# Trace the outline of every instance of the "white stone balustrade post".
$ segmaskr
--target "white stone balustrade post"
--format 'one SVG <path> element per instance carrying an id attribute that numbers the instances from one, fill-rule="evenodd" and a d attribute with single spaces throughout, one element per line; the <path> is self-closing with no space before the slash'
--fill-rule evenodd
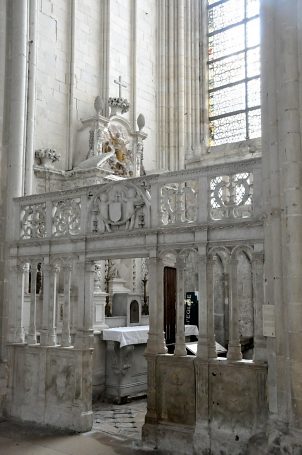
<path id="1" fill-rule="evenodd" d="M 40 332 L 40 342 L 41 346 L 48 346 L 48 313 L 49 301 L 50 279 L 50 272 L 51 268 L 48 262 L 48 258 L 44 258 L 44 262 L 43 262 L 41 267 L 43 283 L 43 292 L 42 315 L 42 326 Z"/>
<path id="2" fill-rule="evenodd" d="M 207 309 L 208 305 L 207 296 L 207 258 L 205 253 L 198 255 L 198 279 L 199 301 L 198 316 L 199 314 L 199 332 L 197 353 L 197 357 L 201 359 L 208 360 L 208 320 Z"/>
<path id="3" fill-rule="evenodd" d="M 156 288 L 156 279 L 157 275 L 156 273 L 157 261 L 157 257 L 149 257 L 149 287 L 150 291 L 149 300 L 149 330 L 147 346 L 146 351 L 149 354 L 156 354 L 157 352 L 157 318 L 157 298 L 155 290 Z"/>
<path id="4" fill-rule="evenodd" d="M 94 261 L 88 261 L 85 265 L 85 310 L 84 325 L 84 329 L 92 335 L 93 321 L 93 299 L 94 285 L 95 269 L 95 265 Z"/>
<path id="5" fill-rule="evenodd" d="M 67 347 L 71 345 L 70 326 L 70 294 L 71 280 L 72 264 L 63 264 L 64 278 L 64 303 L 63 314 L 62 337 L 61 344 L 63 347 Z"/>
<path id="6" fill-rule="evenodd" d="M 158 340 L 158 353 L 163 354 L 167 352 L 167 349 L 165 341 L 164 324 L 164 266 L 162 258 L 157 258 L 157 279 L 154 287 L 157 291 L 157 324 L 158 336 L 157 334 Z"/>
<path id="7" fill-rule="evenodd" d="M 7 342 L 11 343 L 15 342 L 16 326 L 17 297 L 18 293 L 17 284 L 17 266 L 16 264 L 17 260 L 10 258 L 9 263 L 10 263 L 8 277 L 9 277 L 8 290 L 8 299 L 9 303 L 8 310 L 8 321 Z"/>
<path id="8" fill-rule="evenodd" d="M 237 282 L 237 273 L 238 261 L 236 257 L 232 257 L 230 261 L 230 284 L 229 319 L 229 341 L 227 357 L 228 360 L 237 361 L 242 359 L 242 358 L 239 329 L 239 308 Z"/>
<path id="9" fill-rule="evenodd" d="M 31 290 L 30 307 L 29 330 L 27 338 L 28 344 L 35 344 L 37 343 L 36 320 L 36 303 L 37 305 L 36 296 L 37 271 L 38 262 L 33 261 L 30 263 L 31 277 Z"/>
<path id="10" fill-rule="evenodd" d="M 108 293 L 104 292 L 105 286 L 105 261 L 99 261 L 95 263 L 94 287 L 93 298 L 93 324 L 94 330 L 102 331 L 104 329 L 108 328 L 108 326 L 105 322 L 105 316 L 106 298 L 108 297 Z"/>
<path id="11" fill-rule="evenodd" d="M 214 316 L 214 301 L 215 297 L 214 292 L 214 265 L 216 260 L 216 256 L 209 256 L 207 263 L 207 331 L 208 353 L 208 358 L 210 359 L 217 358 L 216 345 L 215 339 Z"/>
<path id="12" fill-rule="evenodd" d="M 49 295 L 48 318 L 48 346 L 56 346 L 57 344 L 56 324 L 57 302 L 57 276 L 60 268 L 56 265 L 52 265 L 50 268 L 50 272 L 49 283 L 50 284 L 49 291 Z"/>
<path id="13" fill-rule="evenodd" d="M 177 257 L 176 263 L 177 277 L 177 285 L 176 308 L 176 331 L 175 356 L 186 356 L 185 336 L 184 313 L 184 259 L 181 257 Z"/>
<path id="14" fill-rule="evenodd" d="M 162 259 L 155 257 L 150 257 L 149 260 L 149 312 L 149 333 L 146 351 L 147 354 L 158 354 L 167 352 L 165 341 L 163 328 L 164 320 L 164 304 L 163 281 L 163 264 Z"/>
<path id="15" fill-rule="evenodd" d="M 162 216 L 161 215 L 160 194 L 160 190 L 161 186 L 160 182 L 156 181 L 156 182 L 151 183 L 151 227 L 154 228 L 158 227 L 162 224 L 161 220 Z"/>
<path id="16" fill-rule="evenodd" d="M 197 218 L 198 223 L 206 223 L 208 220 L 210 202 L 209 199 L 208 184 L 209 186 L 208 176 L 206 175 L 200 175 L 198 179 L 198 184 L 197 205 L 198 209 Z"/>
<path id="17" fill-rule="evenodd" d="M 25 271 L 24 278 L 24 293 L 27 294 L 28 294 L 29 290 L 29 283 L 30 271 L 31 267 L 30 264 L 27 264 L 27 266 L 24 271 Z"/>
<path id="18" fill-rule="evenodd" d="M 15 343 L 25 343 L 25 336 L 23 316 L 24 310 L 24 293 L 25 273 L 27 272 L 28 264 L 19 264 L 17 267 L 17 291 L 16 314 L 16 322 Z"/>
<path id="19" fill-rule="evenodd" d="M 264 256 L 263 252 L 254 252 L 252 260 L 253 287 L 254 305 L 254 352 L 253 361 L 266 361 L 267 359 L 266 339 L 263 335 L 263 314 L 264 292 Z"/>
<path id="20" fill-rule="evenodd" d="M 182 187 L 182 182 L 178 182 L 177 185 L 176 195 L 175 214 L 175 223 L 178 224 L 182 223 L 183 219 L 184 209 L 184 191 Z"/>
<path id="21" fill-rule="evenodd" d="M 76 326 L 75 347 L 82 349 L 88 349 L 92 347 L 93 339 L 93 301 L 94 287 L 95 265 L 94 261 L 86 261 L 83 257 L 78 264 L 78 298 L 77 313 L 75 316 L 76 321 Z"/>
<path id="22" fill-rule="evenodd" d="M 81 196 L 81 203 L 80 218 L 80 230 L 83 235 L 84 235 L 87 227 L 87 223 L 88 203 L 89 202 L 86 194 L 82 195 Z"/>
<path id="23" fill-rule="evenodd" d="M 52 200 L 46 199 L 46 216 L 45 220 L 46 236 L 50 238 L 51 236 L 52 238 L 52 231 L 53 227 L 52 225 L 53 219 L 52 215 L 53 211 Z"/>

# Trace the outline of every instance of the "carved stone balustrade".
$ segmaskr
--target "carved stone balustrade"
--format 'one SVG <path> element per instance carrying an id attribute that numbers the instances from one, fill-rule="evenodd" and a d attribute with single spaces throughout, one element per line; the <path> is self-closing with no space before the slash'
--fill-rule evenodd
<path id="1" fill-rule="evenodd" d="M 232 223 L 253 220 L 262 215 L 259 202 L 261 193 L 261 176 L 259 160 L 255 159 L 252 161 L 177 172 L 135 178 L 58 192 L 42 194 L 15 199 L 16 215 L 19 219 L 17 223 L 16 240 L 62 238 L 130 232 L 136 230 L 159 229 L 183 226 L 197 226 L 203 224 L 219 222 Z"/>
<path id="2" fill-rule="evenodd" d="M 104 329 L 106 292 L 96 289 L 96 264 L 127 258 L 141 258 L 148 261 L 149 306 L 149 334 L 146 352 L 148 364 L 148 410 L 146 422 L 150 424 L 157 420 L 156 401 L 157 388 L 156 377 L 158 355 L 166 357 L 164 287 L 164 258 L 175 257 L 177 277 L 176 336 L 175 356 L 167 355 L 176 362 L 173 383 L 176 392 L 180 386 L 177 365 L 184 363 L 192 370 L 192 357 L 186 355 L 186 342 L 184 326 L 184 302 L 185 278 L 189 269 L 195 277 L 199 293 L 199 336 L 196 364 L 197 371 L 203 376 L 202 363 L 217 362 L 215 322 L 217 301 L 223 296 L 224 300 L 229 349 L 228 357 L 224 364 L 233 368 L 241 358 L 241 329 L 248 321 L 248 331 L 255 339 L 254 360 L 255 364 L 266 360 L 266 343 L 262 331 L 263 283 L 261 279 L 263 267 L 263 219 L 261 201 L 262 184 L 260 159 L 254 159 L 238 163 L 125 179 L 74 189 L 28 196 L 14 199 L 15 218 L 10 251 L 10 268 L 8 326 L 7 336 L 12 382 L 11 407 L 16 418 L 32 419 L 33 398 L 45 393 L 46 401 L 37 402 L 35 422 L 54 425 L 53 416 L 61 415 L 60 426 L 80 431 L 90 430 L 92 422 L 91 394 L 93 331 Z M 255 310 L 255 320 L 240 318 L 241 293 L 240 272 L 241 262 L 249 273 L 249 281 L 254 287 L 249 307 Z M 217 266 L 223 271 L 224 295 L 217 288 Z M 196 270 L 186 268 L 188 254 L 196 254 Z M 16 389 L 28 398 L 22 406 L 14 393 Z M 38 371 L 37 378 L 33 381 L 32 371 Z"/>

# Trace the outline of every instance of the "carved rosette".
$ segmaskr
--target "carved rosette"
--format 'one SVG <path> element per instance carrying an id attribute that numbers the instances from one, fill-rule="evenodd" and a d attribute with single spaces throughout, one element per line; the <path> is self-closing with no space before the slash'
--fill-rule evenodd
<path id="1" fill-rule="evenodd" d="M 213 220 L 220 220 L 230 218 L 248 218 L 252 216 L 253 206 L 252 208 L 253 196 L 253 174 L 246 172 L 246 173 L 218 176 L 210 179 L 210 218 Z"/>

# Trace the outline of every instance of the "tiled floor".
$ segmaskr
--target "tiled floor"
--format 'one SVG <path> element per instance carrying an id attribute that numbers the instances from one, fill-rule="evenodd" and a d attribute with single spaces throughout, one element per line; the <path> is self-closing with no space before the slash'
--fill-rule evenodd
<path id="1" fill-rule="evenodd" d="M 144 420 L 146 409 L 146 400 L 135 400 L 130 403 L 122 405 L 99 404 L 95 406 L 94 422 L 92 431 L 82 434 L 69 434 L 55 432 L 30 425 L 9 422 L 4 420 L 0 421 L 0 455 L 133 455 L 138 455 L 156 452 L 141 448 L 141 430 Z"/>
<path id="2" fill-rule="evenodd" d="M 132 440 L 137 443 L 141 440 L 141 432 L 146 412 L 146 400 L 142 399 L 134 400 L 127 404 L 120 405 L 107 404 L 103 403 L 94 406 L 94 419 L 93 430 L 98 431 L 111 436 L 116 436 L 123 439 Z"/>

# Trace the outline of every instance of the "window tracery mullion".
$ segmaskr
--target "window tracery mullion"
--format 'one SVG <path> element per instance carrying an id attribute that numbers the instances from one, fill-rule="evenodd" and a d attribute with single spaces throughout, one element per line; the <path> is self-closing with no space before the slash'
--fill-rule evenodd
<path id="1" fill-rule="evenodd" d="M 208 94 L 209 98 L 209 117 L 210 145 L 217 145 L 245 140 L 254 137 L 259 137 L 261 129 L 260 92 L 260 57 L 258 49 L 260 49 L 259 20 L 259 0 L 252 2 L 245 0 L 238 1 L 232 0 L 222 0 L 214 2 L 209 0 L 207 7 L 209 24 L 208 39 L 209 58 L 207 63 L 209 74 Z"/>

